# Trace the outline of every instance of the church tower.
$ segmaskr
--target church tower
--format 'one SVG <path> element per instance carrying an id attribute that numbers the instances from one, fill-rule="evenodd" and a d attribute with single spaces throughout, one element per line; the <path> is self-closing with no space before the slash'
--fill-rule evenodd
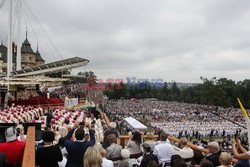
<path id="1" fill-rule="evenodd" d="M 38 41 L 37 43 L 37 50 L 35 54 L 36 58 L 36 65 L 40 65 L 45 64 L 45 62 L 43 58 L 41 56 L 38 50 Z"/>
<path id="2" fill-rule="evenodd" d="M 36 56 L 34 52 L 31 47 L 31 45 L 27 38 L 27 29 L 26 31 L 26 38 L 24 42 L 22 43 L 21 52 L 21 63 L 22 69 L 23 69 L 37 65 L 36 64 Z"/>

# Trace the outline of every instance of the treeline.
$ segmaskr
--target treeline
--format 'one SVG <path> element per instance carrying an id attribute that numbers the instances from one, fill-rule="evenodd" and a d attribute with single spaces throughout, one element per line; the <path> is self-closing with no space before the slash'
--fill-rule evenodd
<path id="1" fill-rule="evenodd" d="M 173 101 L 202 104 L 213 105 L 225 107 L 232 107 L 230 106 L 238 107 L 237 98 L 239 97 L 243 103 L 244 107 L 250 109 L 250 80 L 247 80 L 236 82 L 230 79 L 224 78 L 216 79 L 215 77 L 209 80 L 209 79 L 201 77 L 202 83 L 197 85 L 184 88 L 178 88 L 175 82 L 169 87 L 165 81 L 159 89 L 154 89 L 147 83 L 139 83 L 141 84 L 145 84 L 146 89 L 137 89 L 143 85 L 135 84 L 134 89 L 126 89 L 127 85 L 125 83 L 115 84 L 113 89 L 105 89 L 104 94 L 111 99 L 118 99 L 123 98 L 127 99 L 134 98 L 140 99 L 149 98 L 156 98 L 160 100 Z M 117 89 L 117 87 L 123 87 L 123 89 Z"/>

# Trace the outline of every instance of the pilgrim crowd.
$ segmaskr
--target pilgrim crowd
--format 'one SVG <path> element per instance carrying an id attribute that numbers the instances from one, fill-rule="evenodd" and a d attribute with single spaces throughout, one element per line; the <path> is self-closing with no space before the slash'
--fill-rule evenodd
<path id="1" fill-rule="evenodd" d="M 222 118 L 209 115 L 208 112 L 213 112 L 214 109 L 208 106 L 204 106 L 173 102 L 163 102 L 142 100 L 135 102 L 131 102 L 127 100 L 121 100 L 110 103 L 106 110 L 112 121 L 108 124 L 101 113 L 94 108 L 89 108 L 77 107 L 66 109 L 55 109 L 51 110 L 47 109 L 31 107 L 11 107 L 0 111 L 0 123 L 16 123 L 17 127 L 10 127 L 6 129 L 4 134 L 6 141 L 0 144 L 0 166 L 20 166 L 22 160 L 25 144 L 26 136 L 24 132 L 24 127 L 26 122 L 37 123 L 41 123 L 41 133 L 36 135 L 36 154 L 35 161 L 37 166 L 44 167 L 130 167 L 138 166 L 141 167 L 185 167 L 189 166 L 200 167 L 214 167 L 212 166 L 228 167 L 233 165 L 237 167 L 245 166 L 249 167 L 250 153 L 242 140 L 235 138 L 230 139 L 230 151 L 225 150 L 218 141 L 212 140 L 201 146 L 200 143 L 193 142 L 197 149 L 190 146 L 190 141 L 182 134 L 178 143 L 171 141 L 169 135 L 175 134 L 174 127 L 178 133 L 185 132 L 190 133 L 194 130 L 192 124 L 196 124 L 197 130 L 201 133 L 208 131 L 206 126 L 212 126 L 212 129 L 216 135 L 216 130 L 221 133 L 217 126 L 224 127 L 224 123 Z M 133 129 L 128 133 L 130 137 L 123 148 L 120 144 L 121 127 L 123 123 L 119 122 L 123 117 L 132 116 L 146 123 L 146 119 L 145 114 L 151 116 L 151 123 L 152 129 L 147 132 L 143 132 Z M 222 117 L 230 117 L 241 124 L 243 124 L 243 118 L 233 109 L 225 109 L 219 108 L 216 110 Z M 230 124 L 225 124 L 225 130 L 237 130 L 239 134 L 244 133 L 242 128 L 239 127 L 232 129 L 236 125 Z M 207 153 L 199 152 L 202 148 L 207 150 Z M 158 133 L 158 139 L 154 135 L 156 130 Z M 177 130 L 177 124 L 183 124 Z M 171 121 L 174 124 L 166 124 Z M 188 121 L 191 122 L 189 127 Z"/>
<path id="2" fill-rule="evenodd" d="M 78 83 L 76 84 L 71 84 L 60 86 L 57 88 L 56 88 L 50 92 L 50 95 L 51 97 L 62 98 L 66 96 L 68 96 L 70 98 L 77 98 L 86 97 L 87 93 L 87 85 L 83 83 Z M 45 89 L 44 92 L 45 92 L 49 91 Z"/>
<path id="3" fill-rule="evenodd" d="M 203 105 L 185 103 L 175 102 L 162 101 L 150 100 L 139 100 L 132 102 L 129 100 L 119 100 L 115 101 L 111 101 L 107 106 L 107 113 L 110 119 L 115 122 L 122 125 L 127 124 L 122 120 L 126 117 L 130 117 L 130 116 L 135 118 L 144 124 L 151 127 L 156 131 L 162 130 L 173 136 L 180 137 L 184 136 L 189 137 L 191 136 L 196 138 L 200 138 L 210 136 L 232 136 L 236 134 L 239 136 L 246 134 L 247 131 L 243 128 L 241 128 L 245 126 L 245 121 L 242 113 L 239 109 L 229 108 L 225 108 Z M 130 130 L 124 126 L 120 126 L 120 133 L 126 133 Z"/>

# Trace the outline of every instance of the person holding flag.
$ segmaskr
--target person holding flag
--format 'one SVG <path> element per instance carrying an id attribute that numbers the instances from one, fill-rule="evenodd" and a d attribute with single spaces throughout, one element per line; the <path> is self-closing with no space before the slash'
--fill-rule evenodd
<path id="1" fill-rule="evenodd" d="M 241 144 L 240 140 L 236 138 L 232 139 L 232 150 L 235 158 L 239 159 L 239 160 L 236 165 L 239 164 L 237 165 L 244 166 L 250 166 L 250 151 L 247 151 Z M 249 141 L 250 139 L 250 124 L 248 115 L 246 111 L 241 103 L 241 102 L 238 97 L 237 99 L 239 104 L 245 118 L 247 126 L 248 134 L 248 144 L 250 141 Z M 243 153 L 239 153 L 236 147 L 237 144 L 238 149 Z"/>
<path id="2" fill-rule="evenodd" d="M 249 159 L 250 161 L 250 151 L 247 151 L 241 144 L 240 140 L 238 139 L 232 139 L 232 150 L 235 157 L 235 158 L 240 159 Z M 238 151 L 236 151 L 239 149 L 242 153 L 238 153 Z M 237 144 L 238 149 L 237 149 L 236 146 Z"/>

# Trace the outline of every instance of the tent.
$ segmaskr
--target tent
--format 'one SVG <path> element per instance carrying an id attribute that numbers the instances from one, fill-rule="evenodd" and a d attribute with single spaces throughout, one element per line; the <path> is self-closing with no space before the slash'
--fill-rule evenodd
<path id="1" fill-rule="evenodd" d="M 147 130 L 147 127 L 137 120 L 135 118 L 131 117 L 128 117 L 123 119 L 127 122 L 131 129 L 136 130 Z"/>

